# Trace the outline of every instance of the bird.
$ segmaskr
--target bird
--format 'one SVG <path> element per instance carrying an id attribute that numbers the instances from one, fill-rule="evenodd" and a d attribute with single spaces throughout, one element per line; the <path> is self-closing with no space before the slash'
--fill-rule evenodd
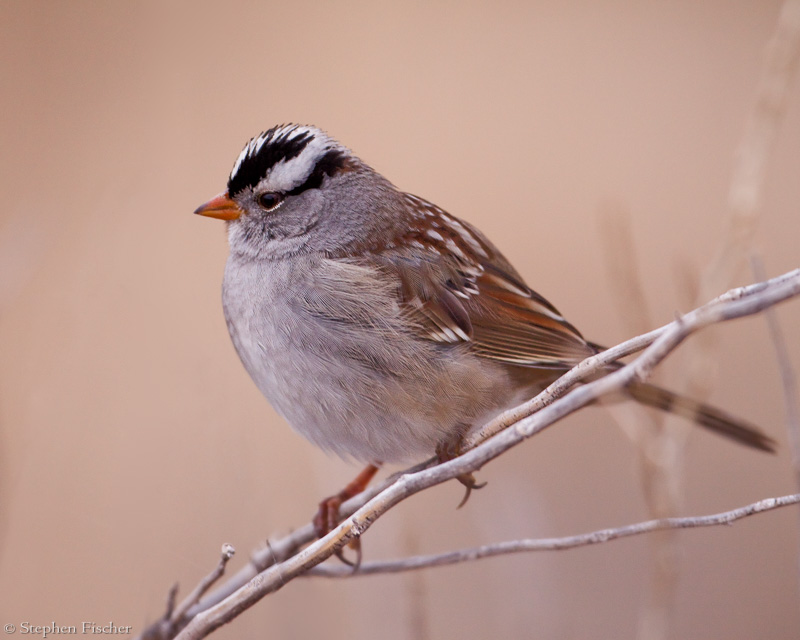
<path id="1" fill-rule="evenodd" d="M 401 190 L 320 128 L 288 123 L 272 127 L 249 140 L 235 161 L 224 191 L 195 210 L 196 214 L 226 221 L 229 250 L 222 286 L 223 310 L 230 336 L 244 367 L 265 397 L 296 431 L 322 449 L 368 465 L 358 478 L 341 492 L 323 501 L 314 521 L 320 536 L 335 525 L 340 502 L 363 490 L 381 463 L 416 461 L 436 454 L 441 462 L 459 455 L 465 436 L 509 408 L 529 399 L 602 347 L 587 340 L 549 301 L 528 286 L 514 267 L 480 230 L 431 202 Z M 626 397 L 648 406 L 678 414 L 716 433 L 759 450 L 774 451 L 774 441 L 755 426 L 721 410 L 643 381 L 625 387 Z M 459 478 L 468 490 L 479 486 L 470 473 Z"/>

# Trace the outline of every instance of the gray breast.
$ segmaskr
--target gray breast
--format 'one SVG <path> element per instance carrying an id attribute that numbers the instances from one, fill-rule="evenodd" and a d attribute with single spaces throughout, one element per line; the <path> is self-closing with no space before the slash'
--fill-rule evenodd
<path id="1" fill-rule="evenodd" d="M 467 348 L 440 345 L 414 336 L 398 302 L 386 304 L 397 297 L 385 275 L 353 262 L 304 258 L 271 262 L 240 261 L 232 256 L 226 268 L 223 290 L 223 304 L 231 337 L 243 363 L 260 390 L 294 429 L 322 448 L 361 461 L 395 461 L 418 459 L 432 454 L 439 441 L 495 414 L 508 404 L 508 381 L 489 363 L 468 353 Z"/>

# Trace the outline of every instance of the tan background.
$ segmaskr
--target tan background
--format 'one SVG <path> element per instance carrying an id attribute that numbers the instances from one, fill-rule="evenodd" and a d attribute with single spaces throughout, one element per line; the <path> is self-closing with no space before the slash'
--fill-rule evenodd
<path id="1" fill-rule="evenodd" d="M 195 207 L 222 189 L 233 161 L 247 138 L 276 123 L 295 121 L 322 126 L 396 183 L 477 224 L 507 253 L 523 275 L 593 339 L 610 344 L 627 336 L 609 293 L 597 213 L 611 199 L 628 207 L 654 325 L 687 308 L 687 274 L 706 265 L 726 230 L 726 198 L 734 152 L 752 103 L 763 51 L 777 19 L 779 2 L 508 2 L 480 3 L 146 2 L 72 2 L 1 2 L 0 23 L 2 122 L 0 253 L 0 623 L 75 624 L 89 620 L 141 627 L 161 614 L 166 592 L 176 579 L 187 589 L 212 567 L 222 541 L 237 546 L 237 569 L 264 537 L 306 523 L 319 497 L 338 488 L 357 468 L 324 455 L 287 429 L 252 385 L 228 341 L 218 294 L 227 250 L 222 224 L 190 215 Z M 244 615 L 217 637 L 358 638 L 380 638 L 633 637 L 648 584 L 648 540 L 639 538 L 568 552 L 520 556 L 411 575 L 347 581 L 297 580 Z M 404 504 L 372 529 L 364 542 L 367 559 L 436 551 L 513 538 L 562 535 L 638 521 L 647 517 L 634 448 L 604 410 L 590 408 L 482 470 L 490 485 L 459 512 L 460 487 L 448 484 Z M 673 633 L 680 638 L 794 638 L 800 635 L 797 576 L 797 513 L 786 510 L 747 520 L 731 528 L 684 532 Z M 714 402 L 769 429 L 782 445 L 777 458 L 753 453 L 701 432 L 692 435 L 685 463 L 685 515 L 715 512 L 794 490 L 776 365 L 762 318 L 715 328 L 722 348 Z M 800 99 L 795 86 L 771 165 L 758 241 L 770 276 L 798 266 L 800 228 Z M 800 302 L 779 309 L 795 366 L 800 366 Z"/>

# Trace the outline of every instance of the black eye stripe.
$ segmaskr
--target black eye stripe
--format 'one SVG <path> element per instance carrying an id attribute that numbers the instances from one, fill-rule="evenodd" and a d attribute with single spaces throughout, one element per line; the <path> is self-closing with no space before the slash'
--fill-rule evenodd
<path id="1" fill-rule="evenodd" d="M 287 192 L 287 195 L 297 195 L 309 189 L 319 188 L 325 176 L 332 176 L 346 166 L 347 162 L 345 154 L 341 151 L 335 149 L 331 149 L 318 160 L 313 170 L 304 183 Z"/>

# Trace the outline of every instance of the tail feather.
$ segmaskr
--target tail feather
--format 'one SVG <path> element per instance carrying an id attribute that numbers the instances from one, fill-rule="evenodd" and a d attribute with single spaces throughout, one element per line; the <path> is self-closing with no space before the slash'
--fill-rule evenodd
<path id="1" fill-rule="evenodd" d="M 626 390 L 636 400 L 646 405 L 666 412 L 670 412 L 692 421 L 714 432 L 748 446 L 767 452 L 775 453 L 776 445 L 774 440 L 762 432 L 758 427 L 706 404 L 675 394 L 675 393 L 648 383 L 633 383 Z"/>

